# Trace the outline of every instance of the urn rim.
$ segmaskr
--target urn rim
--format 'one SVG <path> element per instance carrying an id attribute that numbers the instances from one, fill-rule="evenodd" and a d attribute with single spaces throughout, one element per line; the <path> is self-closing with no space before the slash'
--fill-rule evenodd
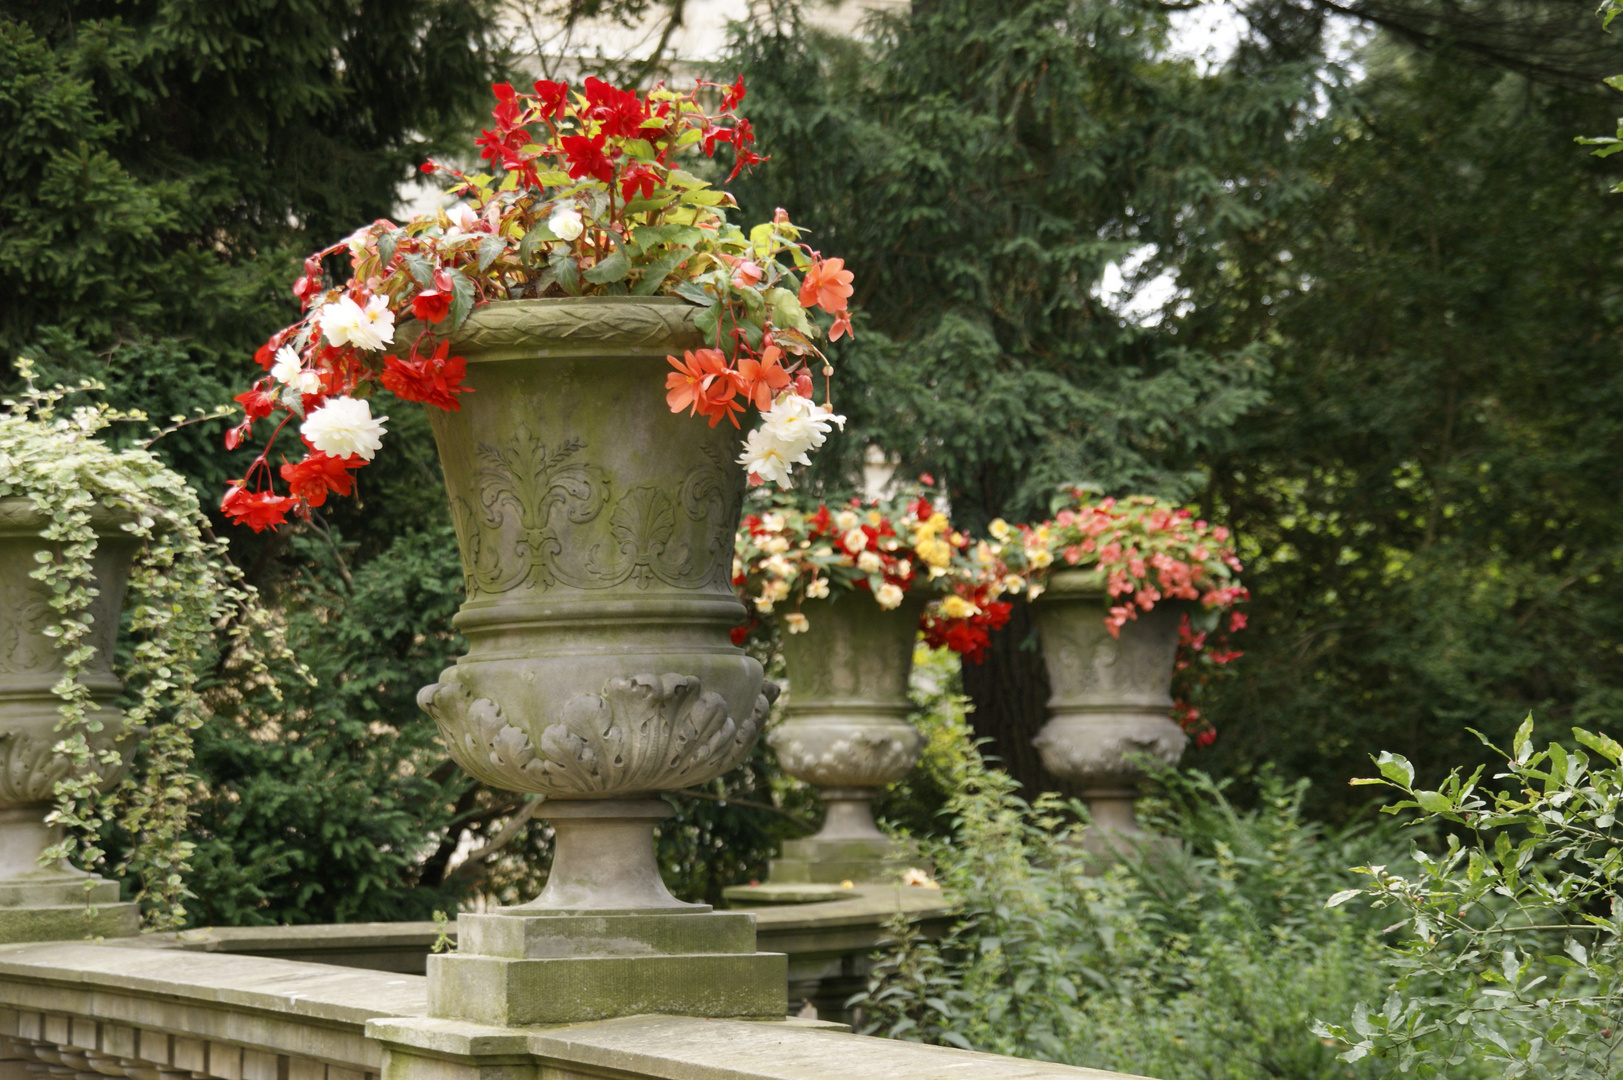
<path id="1" fill-rule="evenodd" d="M 32 499 L 25 495 L 0 496 L 0 538 L 9 539 L 23 538 L 42 539 L 40 532 L 51 524 L 51 518 L 36 508 Z M 99 500 L 88 508 L 91 525 L 99 538 L 108 539 L 133 538 L 122 526 L 136 522 L 139 516 L 136 512 L 125 507 L 109 506 Z"/>
<path id="2" fill-rule="evenodd" d="M 473 310 L 463 324 L 448 335 L 449 347 L 471 364 L 518 360 L 576 359 L 595 356 L 623 359 L 662 358 L 675 349 L 702 347 L 706 341 L 694 322 L 701 308 L 680 296 L 591 296 L 491 301 Z M 400 340 L 407 340 L 426 330 L 432 334 L 436 328 L 415 321 L 404 324 Z"/>

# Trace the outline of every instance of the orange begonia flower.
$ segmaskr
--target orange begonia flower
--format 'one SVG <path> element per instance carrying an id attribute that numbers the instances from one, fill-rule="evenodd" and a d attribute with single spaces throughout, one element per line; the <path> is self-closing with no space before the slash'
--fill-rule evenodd
<path id="1" fill-rule="evenodd" d="M 790 374 L 782 368 L 780 361 L 783 352 L 776 346 L 767 346 L 758 362 L 754 357 L 745 356 L 739 359 L 738 375 L 743 384 L 743 393 L 763 412 L 767 411 L 778 392 L 789 386 L 792 380 Z"/>
<path id="2" fill-rule="evenodd" d="M 853 293 L 853 274 L 843 268 L 843 258 L 830 258 L 814 263 L 807 271 L 799 293 L 799 301 L 803 307 L 817 306 L 831 314 L 838 314 L 846 309 L 848 300 Z"/>

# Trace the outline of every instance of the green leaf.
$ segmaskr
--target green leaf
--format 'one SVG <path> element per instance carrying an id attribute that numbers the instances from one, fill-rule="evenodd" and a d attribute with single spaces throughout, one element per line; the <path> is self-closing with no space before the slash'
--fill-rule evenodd
<path id="1" fill-rule="evenodd" d="M 1569 769 L 1568 757 L 1564 748 L 1558 743 L 1552 742 L 1549 746 L 1550 768 L 1545 780 L 1545 791 L 1548 793 L 1556 791 L 1566 783 Z"/>
<path id="2" fill-rule="evenodd" d="M 796 295 L 781 287 L 775 287 L 766 291 L 765 297 L 766 303 L 771 312 L 772 320 L 774 326 L 797 329 L 809 335 L 812 328 Z"/>
<path id="3" fill-rule="evenodd" d="M 402 234 L 402 230 L 391 230 L 384 233 L 378 238 L 377 247 L 381 265 L 386 267 L 392 259 Z"/>
<path id="4" fill-rule="evenodd" d="M 478 269 L 481 273 L 487 270 L 491 263 L 505 251 L 507 247 L 506 239 L 499 235 L 491 234 L 486 236 L 481 240 L 477 250 L 477 263 Z"/>
<path id="5" fill-rule="evenodd" d="M 631 269 L 631 261 L 624 251 L 617 250 L 586 271 L 581 275 L 586 281 L 598 284 L 604 284 L 625 280 Z"/>
<path id="6" fill-rule="evenodd" d="M 550 261 L 558 284 L 569 296 L 581 296 L 581 279 L 577 260 L 566 254 L 554 254 Z"/>
<path id="7" fill-rule="evenodd" d="M 633 199 L 624 206 L 623 210 L 624 214 L 631 214 L 651 212 L 663 209 L 675 201 L 677 197 L 675 193 L 667 193 L 648 198 L 640 197 Z"/>
<path id="8" fill-rule="evenodd" d="M 1325 908 L 1334 908 L 1362 894 L 1363 890 L 1359 889 L 1349 889 L 1339 891 L 1330 896 L 1325 903 Z"/>
<path id="9" fill-rule="evenodd" d="M 1431 813 L 1443 813 L 1451 811 L 1454 807 L 1453 801 L 1445 795 L 1437 791 L 1417 790 L 1413 792 L 1416 803 L 1424 810 Z"/>
<path id="10" fill-rule="evenodd" d="M 1414 776 L 1414 769 L 1405 757 L 1383 751 L 1376 760 L 1377 767 L 1386 778 L 1406 788 L 1411 787 Z"/>
<path id="11" fill-rule="evenodd" d="M 1592 733 L 1579 728 L 1572 728 L 1574 737 L 1580 743 L 1616 764 L 1623 763 L 1623 744 L 1603 734 Z"/>
<path id="12" fill-rule="evenodd" d="M 639 160 L 647 161 L 652 160 L 656 157 L 656 150 L 649 141 L 642 139 L 625 139 L 620 144 L 625 153 Z"/>
<path id="13" fill-rule="evenodd" d="M 682 192 L 679 200 L 686 205 L 707 206 L 718 206 L 727 200 L 728 196 L 723 192 L 711 190 L 693 189 Z"/>
<path id="14" fill-rule="evenodd" d="M 695 325 L 707 342 L 712 342 L 717 338 L 721 309 L 720 303 L 713 300 L 695 318 Z"/>
<path id="15" fill-rule="evenodd" d="M 405 259 L 408 270 L 423 289 L 431 289 L 433 285 L 433 264 L 426 258 L 417 254 L 408 254 Z"/>
<path id="16" fill-rule="evenodd" d="M 707 307 L 716 303 L 718 298 L 707 292 L 700 286 L 692 282 L 684 282 L 676 287 L 675 294 L 684 298 L 697 305 Z"/>
<path id="17" fill-rule="evenodd" d="M 652 296 L 670 273 L 693 255 L 693 249 L 683 246 L 650 263 L 645 269 L 643 275 L 632 290 L 633 295 Z"/>
<path id="18" fill-rule="evenodd" d="M 1517 730 L 1512 742 L 1514 759 L 1519 762 L 1525 762 L 1532 753 L 1531 740 L 1531 735 L 1533 728 L 1533 720 L 1530 712 Z"/>
<path id="19" fill-rule="evenodd" d="M 696 189 L 708 187 L 709 183 L 681 169 L 671 169 L 668 178 L 668 182 L 671 186 L 682 189 Z"/>
<path id="20" fill-rule="evenodd" d="M 447 320 L 451 329 L 459 328 L 471 312 L 476 294 L 474 282 L 459 269 L 451 269 L 449 273 L 453 283 L 453 298 Z"/>

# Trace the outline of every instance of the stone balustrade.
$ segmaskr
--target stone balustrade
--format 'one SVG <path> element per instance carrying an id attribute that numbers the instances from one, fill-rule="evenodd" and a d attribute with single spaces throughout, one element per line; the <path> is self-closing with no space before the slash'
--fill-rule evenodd
<path id="1" fill-rule="evenodd" d="M 738 888 L 733 891 L 733 906 L 755 911 L 757 945 L 764 952 L 787 954 L 788 1009 L 795 1014 L 810 1003 L 819 1018 L 844 1022 L 853 1020 L 844 1003 L 865 986 L 873 954 L 897 913 L 905 914 L 925 937 L 938 937 L 950 924 L 951 903 L 937 890 L 915 887 L 896 888 L 863 884 L 848 890 L 827 886 Z M 442 927 L 432 922 L 401 922 L 254 927 L 205 928 L 149 938 L 180 950 L 273 958 L 418 975 L 425 975 L 427 957 L 442 933 L 454 944 L 456 924 Z M 819 897 L 815 902 L 793 902 L 800 897 Z"/>
<path id="2" fill-rule="evenodd" d="M 1017 1080 L 1128 1080 L 1117 1074 L 848 1034 L 841 1025 L 806 1020 L 738 1021 L 666 1016 L 635 1016 L 574 1025 L 501 1027 L 428 1017 L 428 979 L 418 975 L 207 951 L 162 936 L 103 943 L 61 942 L 0 946 L 0 1080 L 665 1080 Z"/>

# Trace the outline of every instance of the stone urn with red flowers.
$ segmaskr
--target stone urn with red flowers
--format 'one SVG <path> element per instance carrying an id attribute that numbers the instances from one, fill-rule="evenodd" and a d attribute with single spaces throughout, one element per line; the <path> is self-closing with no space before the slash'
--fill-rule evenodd
<path id="1" fill-rule="evenodd" d="M 589 78 L 580 90 L 542 79 L 529 94 L 498 85 L 494 127 L 478 140 L 491 179 L 428 163 L 424 171 L 449 176 L 456 207 L 400 225 L 380 220 L 311 259 L 295 288 L 306 316 L 271 339 L 235 439 L 246 442 L 260 413 L 295 424 L 311 450 L 277 472 L 289 488 L 281 495 L 263 452 L 225 497 L 225 513 L 266 524 L 349 491 L 354 471 L 374 460 L 386 434 L 373 390 L 428 406 L 464 570 L 465 600 L 455 620 L 470 650 L 418 696 L 455 761 L 488 786 L 537 795 L 554 840 L 550 874 L 538 898 L 490 913 L 460 915 L 458 951 L 429 959 L 430 1015 L 500 1024 L 563 1023 L 639 1013 L 782 1018 L 785 1000 L 784 957 L 754 951 L 753 916 L 680 901 L 664 886 L 655 857 L 655 828 L 674 812 L 661 794 L 702 785 L 742 763 L 760 734 L 777 689 L 729 635 L 745 614 L 731 587 L 732 544 L 746 482 L 787 484 L 843 419 L 817 398 L 813 377 L 829 370 L 816 341 L 848 334 L 852 273 L 810 247 L 783 211 L 746 233 L 727 219 L 733 198 L 682 167 L 686 155 L 725 154 L 737 171 L 757 161 L 749 125 L 735 114 L 743 84 L 641 94 Z M 349 282 L 328 287 L 327 259 L 348 259 Z"/>

